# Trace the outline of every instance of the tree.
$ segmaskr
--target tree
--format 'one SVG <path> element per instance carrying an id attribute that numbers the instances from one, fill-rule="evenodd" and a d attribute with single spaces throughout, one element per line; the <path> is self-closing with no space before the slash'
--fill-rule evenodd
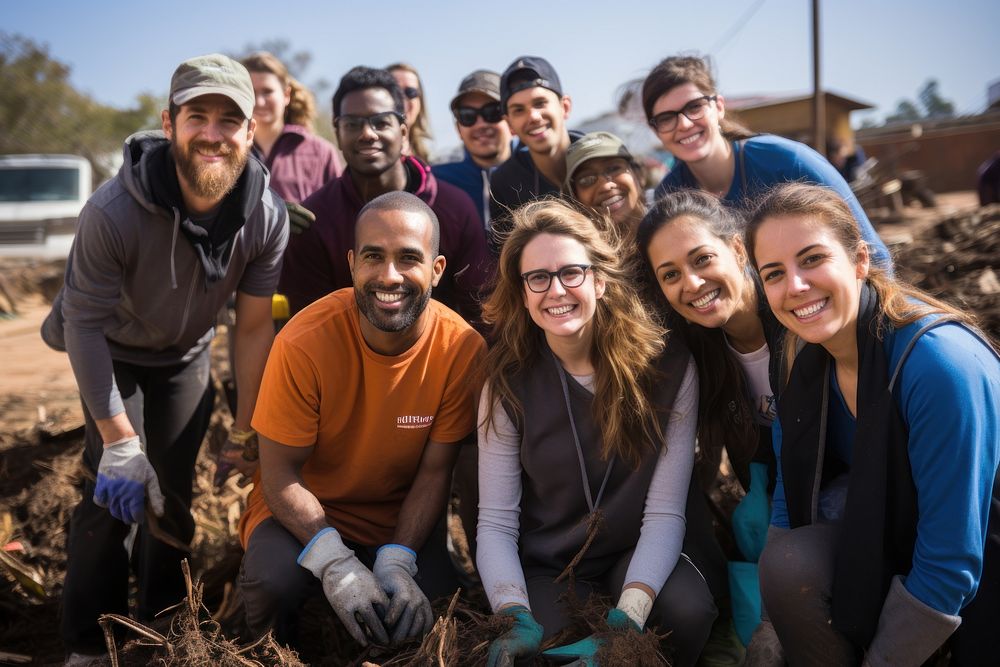
<path id="1" fill-rule="evenodd" d="M 896 112 L 885 117 L 886 123 L 901 122 L 913 122 L 921 119 L 922 115 L 920 111 L 913 102 L 906 99 L 902 99 L 897 104 Z"/>
<path id="2" fill-rule="evenodd" d="M 918 93 L 918 98 L 925 110 L 927 118 L 950 118 L 954 117 L 954 106 L 952 102 L 941 97 L 939 93 L 938 82 L 934 79 L 929 79 Z"/>

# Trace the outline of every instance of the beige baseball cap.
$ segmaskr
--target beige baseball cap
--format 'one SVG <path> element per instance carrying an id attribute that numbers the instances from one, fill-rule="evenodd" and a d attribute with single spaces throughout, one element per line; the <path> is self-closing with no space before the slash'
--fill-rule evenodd
<path id="1" fill-rule="evenodd" d="M 213 94 L 223 95 L 231 99 L 239 108 L 246 118 L 251 118 L 255 104 L 255 97 L 251 78 L 246 68 L 238 62 L 222 54 L 209 54 L 190 59 L 182 63 L 175 71 L 171 80 L 169 100 L 179 106 L 199 96 Z"/>

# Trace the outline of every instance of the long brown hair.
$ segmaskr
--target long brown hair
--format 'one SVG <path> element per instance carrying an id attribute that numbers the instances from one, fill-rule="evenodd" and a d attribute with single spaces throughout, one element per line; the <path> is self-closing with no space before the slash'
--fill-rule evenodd
<path id="1" fill-rule="evenodd" d="M 652 120 L 652 111 L 656 101 L 675 87 L 691 82 L 705 95 L 713 96 L 718 93 L 707 59 L 692 55 L 678 55 L 666 58 L 656 65 L 646 77 L 643 83 L 641 96 L 644 111 L 648 120 Z M 755 134 L 737 120 L 729 110 L 721 120 L 720 125 L 723 137 L 730 141 L 750 138 Z"/>
<path id="2" fill-rule="evenodd" d="M 401 62 L 390 64 L 385 69 L 391 73 L 396 70 L 412 73 L 418 81 L 419 99 L 421 103 L 421 109 L 416 119 L 411 126 L 408 122 L 408 139 L 412 154 L 425 162 L 430 163 L 430 150 L 429 141 L 433 138 L 431 131 L 427 105 L 425 99 L 422 80 L 416 69 L 411 65 Z"/>
<path id="3" fill-rule="evenodd" d="M 809 217 L 822 223 L 839 242 L 850 258 L 856 258 L 865 243 L 856 219 L 844 199 L 829 187 L 802 183 L 788 183 L 772 188 L 758 203 L 747 226 L 746 243 L 751 262 L 757 267 L 754 245 L 761 225 L 770 218 L 792 216 Z M 912 285 L 904 282 L 877 267 L 871 266 L 867 279 L 878 295 L 881 313 L 886 321 L 895 328 L 903 327 L 931 314 L 938 314 L 961 323 L 973 329 L 996 349 L 998 344 L 981 329 L 975 315 L 951 305 Z M 797 336 L 789 330 L 785 338 L 786 368 L 790 369 L 799 344 Z"/>
<path id="4" fill-rule="evenodd" d="M 302 126 L 312 130 L 314 120 L 316 116 L 316 105 L 314 96 L 306 87 L 290 75 L 285 65 L 274 55 L 265 51 L 252 53 L 241 61 L 249 72 L 270 73 L 277 77 L 283 89 L 287 87 L 290 91 L 290 100 L 284 111 L 284 122 Z"/>
<path id="5" fill-rule="evenodd" d="M 703 482 L 715 479 L 723 448 L 727 451 L 735 466 L 741 471 L 748 465 L 758 445 L 758 431 L 747 395 L 746 380 L 742 367 L 728 348 L 723 330 L 708 328 L 687 321 L 670 308 L 659 286 L 649 256 L 649 248 L 653 237 L 660 229 L 681 219 L 692 220 L 732 248 L 741 243 L 745 224 L 737 212 L 724 205 L 717 197 L 699 190 L 687 189 L 670 194 L 658 200 L 643 218 L 636 235 L 638 254 L 642 261 L 641 278 L 646 299 L 665 311 L 668 325 L 683 336 L 697 364 L 699 380 L 698 438 L 699 442 L 699 477 Z M 745 274 L 744 289 L 755 291 L 755 284 L 751 275 Z"/>
<path id="6" fill-rule="evenodd" d="M 587 216 L 564 202 L 554 199 L 541 199 L 513 211 L 513 225 L 503 244 L 495 286 L 483 309 L 483 319 L 494 326 L 492 344 L 487 355 L 485 388 L 491 406 L 499 399 L 520 415 L 523 409 L 512 387 L 512 378 L 526 365 L 543 362 L 544 337 L 524 307 L 525 286 L 521 277 L 520 263 L 525 246 L 539 234 L 549 234 L 573 238 L 585 248 L 594 273 L 605 281 L 604 297 L 597 300 L 590 357 L 595 370 L 594 383 L 593 417 L 602 435 L 602 456 L 606 459 L 615 454 L 633 466 L 638 465 L 644 446 L 657 447 L 663 440 L 660 418 L 650 399 L 656 376 L 654 360 L 664 350 L 666 332 L 648 313 L 633 286 L 633 277 L 622 261 L 622 245 L 616 235 L 602 233 Z M 485 428 L 492 428 L 492 411 L 488 411 L 484 423 Z"/>

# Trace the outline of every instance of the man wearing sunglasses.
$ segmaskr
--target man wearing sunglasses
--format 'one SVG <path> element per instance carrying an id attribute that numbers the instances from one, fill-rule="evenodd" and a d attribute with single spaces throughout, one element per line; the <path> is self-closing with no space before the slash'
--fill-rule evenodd
<path id="1" fill-rule="evenodd" d="M 394 77 L 386 70 L 357 66 L 343 76 L 333 98 L 334 127 L 347 167 L 341 176 L 330 181 L 303 202 L 303 206 L 315 214 L 316 221 L 289 243 L 282 270 L 280 291 L 287 295 L 293 313 L 331 292 L 352 285 L 347 253 L 355 246 L 354 222 L 363 206 L 380 195 L 393 191 L 406 191 L 417 196 L 432 208 L 440 222 L 440 247 L 448 263 L 433 296 L 470 320 L 478 319 L 478 295 L 490 269 L 483 228 L 469 198 L 453 185 L 438 182 L 428 165 L 415 156 L 403 154 L 409 130 L 404 117 L 405 97 Z"/>
<path id="2" fill-rule="evenodd" d="M 513 62 L 501 77 L 500 90 L 501 106 L 511 130 L 518 138 L 521 145 L 506 162 L 495 170 L 491 177 L 491 232 L 488 238 L 491 252 L 499 257 L 503 236 L 510 228 L 509 212 L 530 201 L 543 196 L 561 194 L 560 184 L 564 182 L 566 175 L 566 153 L 571 143 L 583 135 L 577 131 L 570 132 L 565 125 L 571 110 L 571 99 L 564 94 L 557 73 L 547 60 L 533 56 L 522 56 Z"/>
<path id="3" fill-rule="evenodd" d="M 451 102 L 451 109 L 456 122 L 456 128 L 464 146 L 464 157 L 461 161 L 435 165 L 432 170 L 439 179 L 460 188 L 468 194 L 476 205 L 484 227 L 488 234 L 490 215 L 489 206 L 490 174 L 510 157 L 512 147 L 510 130 L 500 105 L 500 74 L 487 70 L 476 70 L 463 79 L 456 95 Z"/>

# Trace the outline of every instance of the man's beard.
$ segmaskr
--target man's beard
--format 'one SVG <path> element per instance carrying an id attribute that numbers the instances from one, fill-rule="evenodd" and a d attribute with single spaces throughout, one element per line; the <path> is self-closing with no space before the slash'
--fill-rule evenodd
<path id="1" fill-rule="evenodd" d="M 238 151 L 223 143 L 192 142 L 185 148 L 176 143 L 172 144 L 173 156 L 183 179 L 197 197 L 213 200 L 219 200 L 226 196 L 234 187 L 246 164 L 249 156 L 249 150 Z M 200 164 L 195 154 L 199 147 L 206 152 L 222 155 L 225 160 L 219 165 Z"/>
<path id="2" fill-rule="evenodd" d="M 431 296 L 431 286 L 423 294 L 416 294 L 412 288 L 405 287 L 401 289 L 380 289 L 377 283 L 369 282 L 361 288 L 354 288 L 356 302 L 361 313 L 374 327 L 384 332 L 393 333 L 400 332 L 412 326 L 425 309 Z M 375 291 L 394 292 L 402 292 L 404 301 L 409 299 L 409 303 L 397 312 L 390 314 L 379 308 Z"/>

